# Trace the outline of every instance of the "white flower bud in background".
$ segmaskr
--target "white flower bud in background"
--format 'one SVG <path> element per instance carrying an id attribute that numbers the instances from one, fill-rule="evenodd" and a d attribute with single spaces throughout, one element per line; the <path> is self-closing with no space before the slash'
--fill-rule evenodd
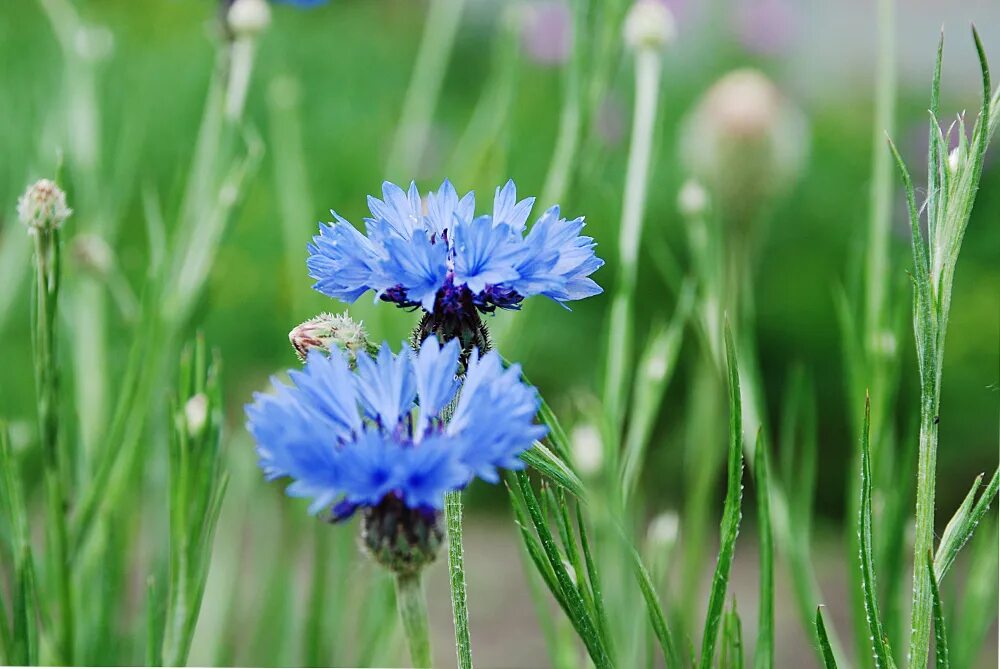
<path id="1" fill-rule="evenodd" d="M 960 151 L 960 147 L 954 147 L 949 153 L 947 161 L 947 166 L 949 173 L 953 175 L 957 173 L 960 167 L 962 156 Z"/>
<path id="2" fill-rule="evenodd" d="M 797 179 L 804 165 L 808 148 L 808 126 L 804 114 L 761 72 L 749 68 L 734 71 L 724 76 L 705 93 L 683 122 L 680 147 L 682 161 L 690 174 L 699 180 L 728 207 L 748 208 L 784 191 Z"/>
<path id="3" fill-rule="evenodd" d="M 41 179 L 30 186 L 24 194 L 19 198 L 17 208 L 18 215 L 21 222 L 27 226 L 31 234 L 35 234 L 39 231 L 51 231 L 59 228 L 62 224 L 73 212 L 67 205 L 65 192 L 49 179 Z"/>
<path id="4" fill-rule="evenodd" d="M 271 12 L 267 0 L 235 0 L 229 9 L 226 17 L 228 26 L 233 35 L 238 38 L 255 36 L 265 29 L 270 24 Z"/>
<path id="5" fill-rule="evenodd" d="M 666 48 L 676 38 L 676 27 L 673 15 L 663 0 L 637 0 L 628 11 L 625 19 L 623 33 L 626 44 L 633 49 L 648 49 L 660 51 Z"/>
<path id="6" fill-rule="evenodd" d="M 670 552 L 676 543 L 679 532 L 679 517 L 674 511 L 666 511 L 660 513 L 651 520 L 648 526 L 646 538 L 651 552 Z"/>
<path id="7" fill-rule="evenodd" d="M 204 429 L 207 423 L 209 403 L 207 395 L 203 393 L 197 393 L 186 401 L 184 408 L 185 425 L 187 434 L 193 437 L 199 436 Z"/>
<path id="8" fill-rule="evenodd" d="M 92 234 L 79 234 L 72 240 L 71 251 L 72 256 L 81 269 L 102 277 L 108 275 L 114 264 L 114 253 L 105 240 L 100 236 Z"/>
<path id="9" fill-rule="evenodd" d="M 692 178 L 685 181 L 678 194 L 678 208 L 681 214 L 687 218 L 700 218 L 706 215 L 709 208 L 709 197 L 707 192 L 698 180 Z"/>
<path id="10" fill-rule="evenodd" d="M 346 313 L 337 315 L 323 313 L 295 327 L 289 334 L 289 339 L 299 358 L 304 361 L 310 349 L 318 349 L 328 352 L 335 347 L 347 353 L 349 362 L 353 364 L 360 352 L 374 353 L 376 349 L 370 341 L 362 323 L 355 322 Z"/>
<path id="11" fill-rule="evenodd" d="M 580 473 L 585 476 L 591 476 L 600 471 L 603 463 L 603 442 L 599 431 L 594 425 L 587 423 L 575 425 L 570 436 L 573 462 Z"/>

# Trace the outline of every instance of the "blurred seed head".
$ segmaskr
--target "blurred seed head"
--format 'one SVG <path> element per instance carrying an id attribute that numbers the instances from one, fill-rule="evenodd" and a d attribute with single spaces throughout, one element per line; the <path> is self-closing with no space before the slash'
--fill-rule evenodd
<path id="1" fill-rule="evenodd" d="M 603 444 L 599 430 L 593 425 L 589 423 L 583 423 L 575 426 L 572 431 L 570 437 L 573 461 L 580 473 L 586 476 L 592 476 L 599 472 L 603 463 Z"/>
<path id="2" fill-rule="evenodd" d="M 678 194 L 678 209 L 683 216 L 690 219 L 704 217 L 709 208 L 709 197 L 707 191 L 697 179 L 689 178 L 682 186 Z"/>
<path id="3" fill-rule="evenodd" d="M 228 9 L 226 16 L 227 23 L 230 30 L 235 37 L 252 37 L 260 33 L 270 24 L 271 10 L 266 0 L 235 0 Z"/>
<path id="4" fill-rule="evenodd" d="M 677 541 L 679 530 L 679 519 L 676 513 L 672 511 L 664 511 L 653 518 L 648 525 L 646 538 L 650 548 L 651 552 L 667 552 L 671 550 Z"/>
<path id="5" fill-rule="evenodd" d="M 663 0 L 636 0 L 626 15 L 623 32 L 626 44 L 634 50 L 647 49 L 658 51 L 665 49 L 676 37 L 676 27 L 673 15 Z"/>
<path id="6" fill-rule="evenodd" d="M 84 233 L 76 236 L 71 245 L 71 253 L 73 258 L 82 270 L 100 277 L 107 276 L 114 264 L 114 254 L 111 248 L 103 238 L 97 235 Z"/>
<path id="7" fill-rule="evenodd" d="M 362 323 L 356 322 L 346 313 L 336 315 L 325 313 L 308 320 L 297 326 L 289 333 L 289 339 L 299 358 L 304 361 L 310 349 L 318 349 L 327 352 L 337 348 L 345 352 L 352 366 L 360 352 L 374 353 L 375 349 L 368 336 Z"/>
<path id="8" fill-rule="evenodd" d="M 725 75 L 704 94 L 683 122 L 680 147 L 683 161 L 690 174 L 697 178 L 728 207 L 746 208 L 782 192 L 799 176 L 805 161 L 808 142 L 807 122 L 803 113 L 761 72 L 748 68 L 736 70 Z"/>
<path id="9" fill-rule="evenodd" d="M 65 192 L 53 181 L 48 179 L 41 179 L 32 184 L 18 200 L 17 210 L 19 219 L 27 226 L 31 234 L 35 234 L 40 231 L 51 231 L 60 227 L 63 223 L 73 212 L 67 205 Z"/>
<path id="10" fill-rule="evenodd" d="M 537 64 L 549 66 L 557 66 L 565 64 L 569 59 L 572 50 L 573 30 L 572 12 L 568 3 L 563 0 L 546 0 L 541 2 L 521 3 L 514 8 L 515 22 L 519 29 L 521 49 L 528 58 Z"/>
<path id="11" fill-rule="evenodd" d="M 193 437 L 199 436 L 204 429 L 207 423 L 209 404 L 208 396 L 203 393 L 198 393 L 193 396 L 185 403 L 184 410 L 185 425 L 187 434 Z"/>

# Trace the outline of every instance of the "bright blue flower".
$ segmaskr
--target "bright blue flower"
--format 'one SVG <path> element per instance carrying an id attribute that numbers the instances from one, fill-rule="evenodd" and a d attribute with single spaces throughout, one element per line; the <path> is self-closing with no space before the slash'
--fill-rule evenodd
<path id="1" fill-rule="evenodd" d="M 494 483 L 498 480 L 498 469 L 518 469 L 524 466 L 519 456 L 547 431 L 533 421 L 540 405 L 535 389 L 521 381 L 519 365 L 504 368 L 498 353 L 471 353 L 461 391 L 455 374 L 459 371 L 460 342 L 453 340 L 441 347 L 433 335 L 415 352 L 404 344 L 401 354 L 393 354 L 385 343 L 375 358 L 359 353 L 355 373 L 339 349 L 329 355 L 311 349 L 303 371 L 290 371 L 291 387 L 274 379 L 274 394 L 256 394 L 254 403 L 246 407 L 247 426 L 256 441 L 260 466 L 269 480 L 289 477 L 288 495 L 312 499 L 310 513 L 336 507 L 335 514 L 342 517 L 362 506 L 375 507 L 391 494 L 413 509 L 442 509 L 444 493 L 465 487 L 475 476 Z M 459 393 L 453 419 L 446 422 L 441 414 Z"/>
<path id="2" fill-rule="evenodd" d="M 460 198 L 451 183 L 446 180 L 439 189 L 422 199 L 414 183 L 406 191 L 389 181 L 383 184 L 382 199 L 368 196 L 369 212 L 364 235 L 334 212 L 334 222 L 320 225 L 320 232 L 309 246 L 308 266 L 316 291 L 350 303 L 370 289 L 380 299 L 405 307 L 421 307 L 429 313 L 491 312 L 497 308 L 517 309 L 525 297 L 541 294 L 561 303 L 595 295 L 603 291 L 589 276 L 604 264 L 595 254 L 595 240 L 582 234 L 584 218 L 561 219 L 558 207 L 549 208 L 525 234 L 534 198 L 518 201 L 513 180 L 496 190 L 492 215 L 475 216 L 475 198 L 471 192 Z"/>

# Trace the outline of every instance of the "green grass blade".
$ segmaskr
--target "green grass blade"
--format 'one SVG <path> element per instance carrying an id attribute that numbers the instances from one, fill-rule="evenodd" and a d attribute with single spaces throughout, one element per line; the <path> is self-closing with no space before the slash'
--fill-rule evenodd
<path id="1" fill-rule="evenodd" d="M 670 631 L 652 579 L 635 548 L 630 546 L 629 553 L 634 571 L 647 607 L 648 616 L 652 627 L 663 652 L 665 662 L 667 666 L 679 666 L 680 662 L 677 648 Z"/>
<path id="2" fill-rule="evenodd" d="M 935 656 L 937 669 L 950 669 L 949 653 L 946 628 L 937 579 L 934 574 L 933 561 L 933 556 L 928 552 L 927 561 L 928 571 L 930 579 L 933 607 L 932 606 L 935 635 Z"/>
<path id="3" fill-rule="evenodd" d="M 620 473 L 622 502 L 623 509 L 635 490 L 653 429 L 665 393 L 675 370 L 677 357 L 683 340 L 683 335 L 694 301 L 694 283 L 689 281 L 683 289 L 673 316 L 668 324 L 660 329 L 649 341 L 639 363 L 632 393 L 633 400 L 628 423 L 628 430 L 624 445 L 624 454 Z"/>
<path id="4" fill-rule="evenodd" d="M 934 561 L 935 576 L 938 581 L 942 580 L 953 564 L 959 552 L 972 536 L 976 528 L 987 512 L 1000 487 L 1000 467 L 993 475 L 985 490 L 973 506 L 972 502 L 982 479 L 982 474 L 976 479 L 970 491 L 946 527 L 941 539 Z"/>
<path id="5" fill-rule="evenodd" d="M 858 530 L 861 548 L 860 557 L 862 588 L 864 596 L 865 611 L 868 623 L 876 669 L 890 669 L 895 666 L 882 625 L 877 600 L 873 558 L 872 535 L 872 486 L 870 454 L 870 403 L 866 402 L 862 443 L 862 471 L 861 502 L 858 523 Z"/>
<path id="6" fill-rule="evenodd" d="M 957 667 L 970 667 L 975 665 L 976 658 L 982 655 L 984 641 L 997 616 L 996 605 L 998 594 L 998 563 L 1000 559 L 997 549 L 998 542 L 997 525 L 991 520 L 974 542 L 964 589 L 957 618 L 958 624 L 952 627 L 950 650 L 953 665 Z"/>
<path id="7" fill-rule="evenodd" d="M 769 461 L 767 455 L 767 447 L 759 431 L 755 452 L 755 464 L 760 552 L 760 575 L 758 635 L 755 653 L 755 668 L 760 669 L 768 669 L 774 666 L 774 590 L 773 539 L 771 527 Z"/>
<path id="8" fill-rule="evenodd" d="M 610 630 L 610 625 L 603 599 L 601 580 L 598 567 L 593 557 L 583 516 L 578 503 L 576 511 L 578 530 L 594 604 L 598 627 L 605 641 L 609 654 L 614 658 L 614 645 Z"/>
<path id="9" fill-rule="evenodd" d="M 729 436 L 728 481 L 722 521 L 720 549 L 708 605 L 699 666 L 703 669 L 709 669 L 713 663 L 732 561 L 741 518 L 743 461 L 741 396 L 736 354 L 731 331 L 727 327 L 725 335 L 729 385 L 729 405 L 730 415 Z"/>
<path id="10" fill-rule="evenodd" d="M 824 664 L 825 669 L 838 669 L 838 667 L 822 615 L 822 606 L 818 606 L 816 612 L 815 623 L 817 636 Z"/>
<path id="11" fill-rule="evenodd" d="M 551 481 L 568 491 L 580 500 L 585 500 L 586 496 L 583 482 L 570 467 L 566 461 L 539 442 L 535 442 L 535 445 L 520 456 L 522 460 Z"/>
<path id="12" fill-rule="evenodd" d="M 3 622 L 6 659 L 10 664 L 19 665 L 37 664 L 38 660 L 37 643 L 37 623 L 38 619 L 36 581 L 27 513 L 20 478 L 19 468 L 10 446 L 6 424 L 0 423 L 0 498 L 0 505 L 9 531 L 13 558 L 13 595 L 11 618 L 8 622 L 5 614 Z M 6 615 L 7 609 L 0 607 Z"/>
<path id="13" fill-rule="evenodd" d="M 742 669 L 744 664 L 743 659 L 743 648 L 742 625 L 736 606 L 736 601 L 734 596 L 730 610 L 725 613 L 723 623 L 722 641 L 719 666 L 720 669 Z"/>
<path id="14" fill-rule="evenodd" d="M 570 614 L 570 618 L 596 666 L 600 669 L 612 666 L 595 625 L 589 614 L 585 602 L 576 588 L 567 570 L 543 515 L 542 509 L 531 487 L 530 480 L 525 472 L 519 471 L 514 475 L 534 529 L 537 534 L 544 554 L 554 574 L 560 591 L 565 599 Z"/>

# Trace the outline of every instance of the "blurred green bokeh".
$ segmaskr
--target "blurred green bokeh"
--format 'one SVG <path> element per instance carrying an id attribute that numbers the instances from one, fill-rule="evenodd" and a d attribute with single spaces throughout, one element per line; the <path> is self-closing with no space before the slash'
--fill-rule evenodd
<path id="1" fill-rule="evenodd" d="M 311 217 L 294 223 L 301 229 L 300 279 L 289 283 L 272 161 L 266 156 L 227 235 L 196 318 L 211 343 L 222 349 L 232 430 L 241 430 L 241 406 L 272 372 L 295 364 L 285 335 L 292 326 L 320 311 L 344 308 L 311 291 L 304 264 L 306 243 L 330 207 L 356 223 L 365 215 L 365 194 L 377 192 L 421 32 L 424 5 L 406 0 L 337 0 L 311 13 L 276 6 L 273 25 L 262 40 L 248 104 L 248 119 L 269 139 L 268 95 L 276 78 L 291 78 L 299 91 Z M 679 120 L 712 81 L 731 68 L 753 63 L 769 74 L 808 112 L 812 136 L 810 158 L 803 178 L 774 211 L 755 287 L 764 382 L 773 408 L 792 365 L 806 363 L 818 384 L 821 452 L 818 508 L 829 517 L 842 516 L 845 467 L 855 435 L 849 434 L 834 293 L 859 281 L 865 227 L 872 132 L 870 82 L 863 71 L 850 83 L 803 83 L 802 64 L 793 65 L 796 55 L 750 56 L 726 35 L 683 29 L 679 43 L 666 55 L 666 76 L 643 249 L 665 244 L 683 258 L 685 243 L 674 201 L 683 176 L 675 154 Z M 102 142 L 109 160 L 138 156 L 127 183 L 106 183 L 105 189 L 126 189 L 128 206 L 116 252 L 137 291 L 147 262 L 140 189 L 156 191 L 168 213 L 177 208 L 213 62 L 212 30 L 213 4 L 207 0 L 93 0 L 79 5 L 86 17 L 111 29 L 115 45 L 101 82 Z M 942 401 L 939 508 L 954 509 L 976 473 L 992 468 L 997 452 L 997 389 L 1000 276 L 1000 165 L 994 149 L 968 233 L 956 281 Z M 446 174 L 447 158 L 461 135 L 488 76 L 499 3 L 473 2 L 459 36 L 435 117 L 429 161 L 416 177 L 423 191 L 445 178 L 490 200 L 493 187 L 512 176 L 523 194 L 539 193 L 550 157 L 560 106 L 560 71 L 525 62 L 519 71 L 512 122 L 498 152 L 475 174 Z M 0 8 L 0 236 L 6 245 L 25 235 L 14 214 L 16 198 L 31 179 L 52 174 L 57 160 L 49 125 L 53 105 L 63 104 L 61 57 L 50 27 L 33 1 L 6 0 Z M 597 388 L 609 300 L 601 296 L 574 305 L 572 314 L 553 303 L 531 304 L 523 313 L 498 315 L 497 323 L 516 317 L 516 327 L 502 330 L 498 348 L 523 364 L 527 374 L 569 424 L 578 418 Z M 0 321 L 0 414 L 16 422 L 34 420 L 27 282 Z M 561 202 L 565 214 L 585 215 L 603 258 L 615 258 L 626 145 L 604 146 L 597 174 Z M 652 504 L 676 506 L 680 480 L 679 445 L 685 377 L 683 366 L 663 406 L 647 472 Z M 651 323 L 670 318 L 676 298 L 663 284 L 648 254 L 641 256 L 637 333 L 641 343 Z M 909 87 L 903 78 L 896 135 L 913 166 L 920 166 L 927 86 Z M 416 317 L 363 298 L 351 310 L 377 337 L 399 342 Z M 897 421 L 902 435 L 916 423 L 916 367 L 911 340 L 901 341 L 905 373 Z M 908 301 L 909 250 L 900 192 L 891 276 Z M 975 75 L 976 63 L 963 26 L 950 27 L 947 58 Z M 966 78 L 960 87 L 946 89 L 945 111 L 977 108 L 975 79 Z M 612 86 L 623 109 L 627 135 L 631 87 L 630 67 L 621 63 Z M 916 81 L 929 81 L 934 36 L 915 50 L 904 23 L 900 41 L 923 56 Z M 114 349 L 116 376 L 122 372 L 129 339 L 124 330 Z M 984 26 L 995 66 L 1000 61 L 995 24 Z M 615 272 L 606 267 L 594 277 L 608 289 Z M 67 183 L 71 206 L 77 206 L 71 181 Z M 67 239 L 78 232 L 69 221 Z"/>

